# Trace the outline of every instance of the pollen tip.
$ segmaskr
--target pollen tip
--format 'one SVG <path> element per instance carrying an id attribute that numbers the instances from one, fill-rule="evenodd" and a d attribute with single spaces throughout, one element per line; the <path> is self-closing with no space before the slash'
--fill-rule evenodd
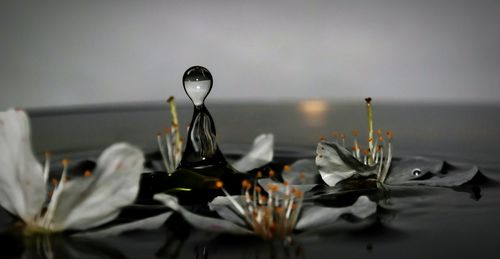
<path id="1" fill-rule="evenodd" d="M 84 177 L 88 177 L 92 176 L 92 172 L 90 170 L 86 170 L 84 173 Z"/>
<path id="2" fill-rule="evenodd" d="M 372 99 L 371 97 L 366 97 L 368 98 L 365 98 L 366 103 L 369 104 L 371 103 Z"/>
<path id="3" fill-rule="evenodd" d="M 223 186 L 223 182 L 219 180 L 218 179 L 215 183 L 215 187 L 218 189 L 221 189 Z"/>
<path id="4" fill-rule="evenodd" d="M 173 101 L 174 100 L 175 100 L 174 96 L 170 96 L 167 100 L 168 103 L 169 101 L 169 103 Z"/>
<path id="5" fill-rule="evenodd" d="M 62 165 L 66 167 L 68 166 L 69 162 L 69 160 L 67 159 L 63 159 L 62 161 Z"/>
<path id="6" fill-rule="evenodd" d="M 287 165 L 284 165 L 283 167 L 283 171 L 288 172 L 291 170 L 291 166 Z"/>
<path id="7" fill-rule="evenodd" d="M 260 171 L 258 171 L 256 175 L 256 178 L 262 178 L 262 172 Z"/>
<path id="8" fill-rule="evenodd" d="M 275 171 L 271 169 L 270 169 L 269 173 L 269 177 L 273 177 L 275 175 Z"/>
<path id="9" fill-rule="evenodd" d="M 322 135 L 320 135 L 320 139 L 319 137 L 320 141 L 325 141 L 325 137 Z"/>

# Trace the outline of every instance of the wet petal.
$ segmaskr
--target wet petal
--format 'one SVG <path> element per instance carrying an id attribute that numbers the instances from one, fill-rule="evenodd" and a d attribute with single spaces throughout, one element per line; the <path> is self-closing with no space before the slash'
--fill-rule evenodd
<path id="1" fill-rule="evenodd" d="M 477 166 L 467 164 L 450 162 L 424 157 L 407 157 L 393 160 L 388 176 L 385 183 L 389 185 L 424 185 L 431 186 L 452 187 L 461 185 L 471 180 L 479 171 Z"/>
<path id="2" fill-rule="evenodd" d="M 163 203 L 168 207 L 182 215 L 186 221 L 190 223 L 195 228 L 211 232 L 221 233 L 242 234 L 252 234 L 252 232 L 230 221 L 224 219 L 220 219 L 208 217 L 203 216 L 192 213 L 180 206 L 176 198 L 172 196 L 164 194 L 158 194 L 153 197 L 157 200 Z"/>
<path id="3" fill-rule="evenodd" d="M 310 159 L 300 159 L 293 163 L 288 171 L 283 171 L 282 178 L 290 184 L 293 185 L 314 185 L 322 182 L 319 178 L 319 174 L 318 169 L 314 160 Z"/>
<path id="4" fill-rule="evenodd" d="M 97 167 L 91 177 L 85 177 L 74 179 L 64 183 L 64 186 L 54 192 L 53 200 L 58 200 L 57 204 L 51 204 L 53 211 L 52 227 L 56 230 L 69 229 L 86 229 L 97 226 L 112 220 L 118 215 L 122 207 L 132 203 L 136 197 L 139 186 L 139 179 L 143 169 L 144 157 L 142 152 L 137 148 L 124 143 L 119 143 L 111 146 L 102 153 L 97 162 Z M 51 209 L 49 206 L 49 213 Z"/>
<path id="5" fill-rule="evenodd" d="M 232 209 L 231 210 L 232 206 L 231 203 L 228 197 L 224 196 L 219 196 L 215 198 L 209 204 L 209 208 L 214 211 L 216 211 L 218 215 L 222 217 L 224 219 L 235 223 L 239 225 L 244 226 L 245 224 L 244 220 Z M 243 196 L 233 196 L 234 200 L 241 201 L 242 197 Z"/>
<path id="6" fill-rule="evenodd" d="M 127 223 L 114 226 L 104 229 L 96 231 L 92 231 L 80 233 L 73 235 L 79 237 L 89 237 L 96 238 L 101 237 L 114 236 L 119 235 L 126 232 L 136 230 L 152 230 L 157 229 L 163 225 L 166 221 L 172 214 L 171 210 L 170 212 L 162 213 L 162 214 Z"/>
<path id="7" fill-rule="evenodd" d="M 347 149 L 335 142 L 327 142 L 323 141 L 318 143 L 317 149 L 316 151 L 317 155 L 315 160 L 322 179 L 330 186 L 334 186 L 340 181 L 348 178 L 356 174 L 360 174 L 365 176 L 376 173 L 376 167 L 372 167 L 365 165 L 357 160 Z"/>
<path id="8" fill-rule="evenodd" d="M 241 172 L 246 172 L 251 170 L 265 165 L 272 161 L 273 157 L 274 138 L 273 134 L 261 134 L 254 139 L 253 145 L 249 153 L 241 158 L 241 159 L 232 164 L 235 169 Z"/>
<path id="9" fill-rule="evenodd" d="M 329 224 L 335 223 L 341 215 L 346 214 L 351 214 L 359 218 L 365 218 L 371 215 L 376 212 L 377 206 L 375 202 L 370 201 L 367 196 L 360 196 L 357 200 L 352 206 L 338 208 L 326 207 L 314 206 L 304 207 L 302 211 L 301 216 L 296 226 L 296 229 L 301 230 L 311 230 L 320 228 L 324 227 Z"/>
<path id="10" fill-rule="evenodd" d="M 46 187 L 44 182 L 42 168 L 34 156 L 32 150 L 30 138 L 30 127 L 28 117 L 24 111 L 9 110 L 0 114 L 0 205 L 11 213 L 20 217 L 26 222 L 31 221 L 40 211 L 46 197 Z"/>

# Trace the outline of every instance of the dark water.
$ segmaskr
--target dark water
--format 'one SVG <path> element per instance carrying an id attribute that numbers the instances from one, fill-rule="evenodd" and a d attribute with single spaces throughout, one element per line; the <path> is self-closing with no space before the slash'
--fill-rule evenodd
<path id="1" fill-rule="evenodd" d="M 51 242 L 56 258 L 280 258 L 499 258 L 498 247 L 500 236 L 500 175 L 499 148 L 500 142 L 500 106 L 482 106 L 395 104 L 380 104 L 374 103 L 375 128 L 389 129 L 395 132 L 395 156 L 420 155 L 446 160 L 473 163 L 491 180 L 458 188 L 414 187 L 391 187 L 390 209 L 380 209 L 375 217 L 360 222 L 342 221 L 332 227 L 315 233 L 299 234 L 292 245 L 286 246 L 278 242 L 272 243 L 249 237 L 219 236 L 193 231 L 175 220 L 166 227 L 155 231 L 130 233 L 122 236 L 91 240 L 79 240 L 60 236 L 52 238 Z M 366 123 L 363 103 L 316 103 L 249 104 L 207 104 L 216 122 L 218 139 L 224 152 L 232 154 L 241 154 L 259 133 L 273 132 L 276 140 L 276 160 L 290 161 L 296 158 L 313 157 L 314 147 L 321 134 L 327 136 L 333 130 L 349 132 L 353 129 L 364 130 Z M 83 107 L 61 110 L 55 109 L 31 111 L 34 147 L 38 153 L 49 149 L 56 155 L 85 158 L 96 155 L 95 151 L 117 141 L 127 141 L 151 151 L 156 149 L 155 134 L 169 125 L 169 115 L 166 104 L 143 104 L 123 106 Z M 44 258 L 30 245 L 2 235 L 0 244 L 5 257 Z M 191 118 L 191 107 L 182 105 L 178 110 L 182 126 Z M 10 218 L 2 211 L 0 215 L 0 227 L 6 228 Z"/>

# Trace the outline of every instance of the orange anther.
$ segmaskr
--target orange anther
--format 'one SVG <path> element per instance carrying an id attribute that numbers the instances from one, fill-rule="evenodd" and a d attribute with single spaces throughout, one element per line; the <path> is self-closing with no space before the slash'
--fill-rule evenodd
<path id="1" fill-rule="evenodd" d="M 289 165 L 284 165 L 283 167 L 283 171 L 288 172 L 292 169 L 291 168 Z"/>
<path id="2" fill-rule="evenodd" d="M 69 163 L 69 160 L 67 159 L 63 159 L 62 161 L 62 165 L 65 167 L 67 167 Z"/>
<path id="3" fill-rule="evenodd" d="M 251 184 L 250 181 L 246 180 L 243 180 L 242 183 L 242 187 L 246 189 L 250 188 Z"/>
<path id="4" fill-rule="evenodd" d="M 223 186 L 223 182 L 219 180 L 217 182 L 216 180 L 215 186 L 217 189 L 221 189 Z"/>
<path id="5" fill-rule="evenodd" d="M 275 171 L 271 169 L 270 169 L 269 173 L 269 177 L 273 177 L 275 175 Z"/>
<path id="6" fill-rule="evenodd" d="M 51 179 L 51 183 L 53 186 L 57 186 L 59 184 L 59 180 L 58 180 L 54 178 Z"/>
<path id="7" fill-rule="evenodd" d="M 92 172 L 89 170 L 87 170 L 85 171 L 83 176 L 85 177 L 89 177 L 92 176 Z"/>

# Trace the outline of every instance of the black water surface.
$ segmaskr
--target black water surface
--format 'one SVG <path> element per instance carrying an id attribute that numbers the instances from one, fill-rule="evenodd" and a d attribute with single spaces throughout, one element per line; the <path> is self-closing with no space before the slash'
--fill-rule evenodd
<path id="1" fill-rule="evenodd" d="M 0 234 L 0 258 L 47 258 L 33 247 L 34 242 L 51 243 L 56 258 L 499 258 L 498 243 L 500 239 L 500 152 L 498 148 L 500 144 L 500 106 L 484 105 L 480 106 L 403 104 L 379 104 L 374 102 L 375 128 L 390 129 L 395 133 L 394 150 L 397 156 L 418 155 L 453 161 L 476 164 L 489 180 L 477 179 L 471 183 L 457 188 L 417 187 L 390 187 L 390 198 L 379 203 L 377 214 L 363 221 L 348 218 L 329 228 L 311 233 L 303 233 L 296 236 L 292 244 L 285 246 L 279 242 L 265 242 L 252 237 L 219 236 L 192 230 L 178 217 L 171 218 L 163 229 L 145 232 L 133 232 L 120 236 L 93 240 L 69 238 L 64 236 L 40 237 L 24 240 L 18 236 Z M 256 135 L 266 132 L 274 132 L 276 140 L 276 162 L 289 163 L 298 158 L 311 158 L 320 135 L 328 136 L 333 129 L 348 132 L 354 129 L 364 130 L 366 126 L 364 103 L 303 103 L 268 104 L 207 104 L 215 120 L 221 149 L 230 158 L 236 158 L 248 148 Z M 150 104 L 31 110 L 34 146 L 37 154 L 50 149 L 56 158 L 66 156 L 85 159 L 98 156 L 98 151 L 117 141 L 127 141 L 150 151 L 156 150 L 155 134 L 169 125 L 167 104 Z M 179 110 L 180 124 L 185 125 L 191 117 L 191 105 L 180 105 Z M 12 217 L 0 209 L 0 227 L 4 230 L 8 228 Z"/>

